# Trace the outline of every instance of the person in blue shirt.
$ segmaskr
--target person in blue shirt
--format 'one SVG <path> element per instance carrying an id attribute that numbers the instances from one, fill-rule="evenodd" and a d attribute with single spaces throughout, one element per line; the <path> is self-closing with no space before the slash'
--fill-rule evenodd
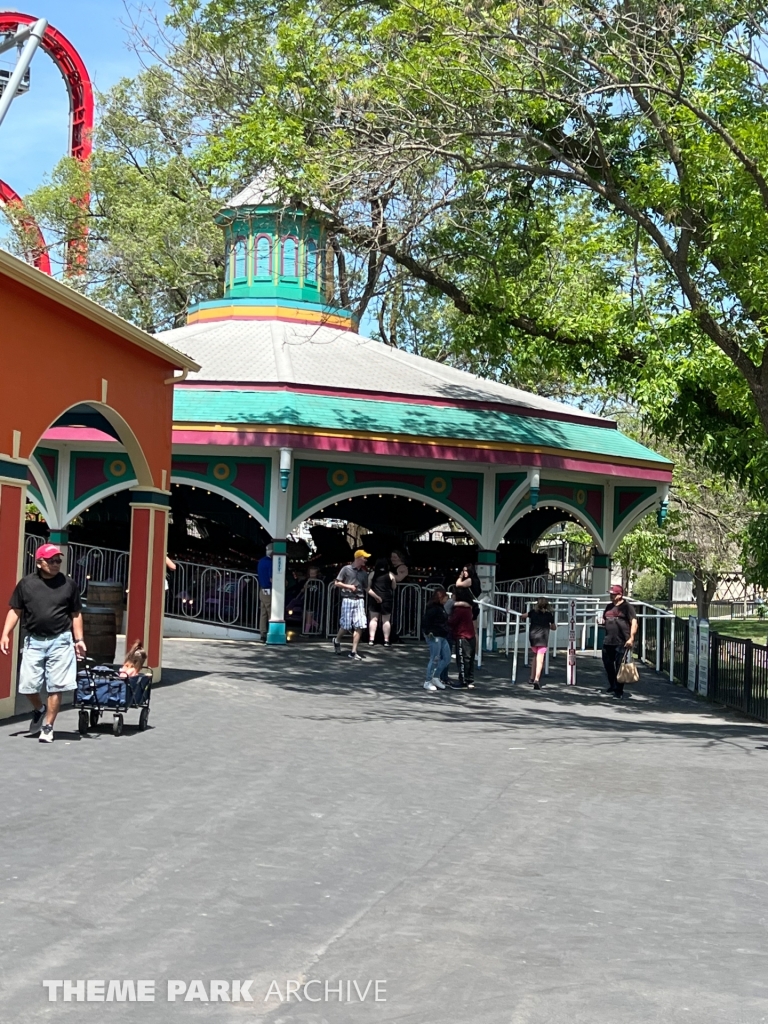
<path id="1" fill-rule="evenodd" d="M 273 550 L 272 545 L 268 544 L 264 554 L 257 564 L 257 572 L 260 594 L 260 611 L 259 628 L 261 641 L 266 642 L 268 628 L 271 612 L 271 596 L 273 564 L 272 560 Z"/>

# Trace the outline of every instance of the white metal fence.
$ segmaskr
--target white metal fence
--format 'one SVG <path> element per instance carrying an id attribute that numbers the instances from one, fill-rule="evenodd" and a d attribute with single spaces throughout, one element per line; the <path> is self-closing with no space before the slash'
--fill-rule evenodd
<path id="1" fill-rule="evenodd" d="M 35 550 L 45 541 L 41 537 L 34 535 L 27 535 L 25 538 L 23 562 L 23 575 L 27 575 L 35 571 Z"/>
<path id="2" fill-rule="evenodd" d="M 521 622 L 521 614 L 533 607 L 542 594 L 534 592 L 523 594 L 496 590 L 493 601 L 481 600 L 481 619 L 479 633 L 484 638 L 478 653 L 478 662 L 482 661 L 482 649 L 493 650 L 495 646 L 503 647 L 508 656 L 513 649 L 516 669 L 518 647 L 523 644 L 526 666 L 529 658 L 528 621 Z M 575 602 L 575 650 L 580 653 L 598 653 L 602 614 L 610 601 L 605 595 L 546 595 L 558 628 L 551 630 L 545 672 L 549 672 L 549 659 L 568 649 L 570 627 L 569 614 L 571 601 Z M 639 601 L 632 601 L 638 620 L 637 650 L 642 661 L 652 665 L 659 672 L 668 672 L 670 679 L 674 680 L 674 640 L 675 616 L 670 610 Z M 665 652 L 662 640 L 662 622 L 670 618 L 672 639 L 667 652 L 669 664 L 662 664 Z"/>
<path id="3" fill-rule="evenodd" d="M 175 571 L 169 573 L 165 609 L 166 615 L 205 623 L 258 631 L 260 606 L 258 579 L 254 573 L 182 561 L 177 561 Z"/>
<path id="4" fill-rule="evenodd" d="M 129 557 L 128 552 L 109 548 L 70 543 L 67 548 L 67 571 L 77 584 L 81 594 L 85 594 L 89 580 L 96 582 L 115 582 L 127 587 Z"/>
<path id="5" fill-rule="evenodd" d="M 579 584 L 571 582 L 560 574 L 542 574 L 540 575 L 504 581 L 498 581 L 495 588 L 497 592 L 505 593 L 509 592 L 522 595 L 534 593 L 539 595 L 567 593 L 582 594 L 586 593 L 585 587 Z"/>

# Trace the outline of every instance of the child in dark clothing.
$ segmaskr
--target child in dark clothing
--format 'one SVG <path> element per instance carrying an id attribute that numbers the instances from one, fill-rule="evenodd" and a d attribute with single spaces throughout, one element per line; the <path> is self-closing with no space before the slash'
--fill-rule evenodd
<path id="1" fill-rule="evenodd" d="M 468 602 L 456 601 L 454 605 L 448 620 L 448 628 L 454 642 L 459 681 L 455 684 L 451 684 L 453 688 L 474 688 L 474 670 L 476 650 L 476 639 L 474 622 L 472 616 L 472 607 Z"/>

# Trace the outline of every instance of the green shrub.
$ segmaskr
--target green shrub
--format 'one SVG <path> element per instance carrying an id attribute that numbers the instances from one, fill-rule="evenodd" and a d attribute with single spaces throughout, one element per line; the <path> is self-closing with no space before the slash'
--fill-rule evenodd
<path id="1" fill-rule="evenodd" d="M 632 586 L 632 596 L 638 600 L 650 603 L 667 600 L 669 592 L 668 577 L 660 573 L 648 570 L 639 574 Z"/>

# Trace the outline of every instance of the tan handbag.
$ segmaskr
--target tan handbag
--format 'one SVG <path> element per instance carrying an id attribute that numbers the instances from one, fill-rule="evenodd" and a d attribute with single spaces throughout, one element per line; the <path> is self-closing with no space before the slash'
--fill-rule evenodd
<path id="1" fill-rule="evenodd" d="M 632 651 L 628 648 L 626 652 L 625 657 L 617 672 L 617 681 L 621 684 L 635 684 L 639 682 L 639 672 L 632 658 Z"/>

